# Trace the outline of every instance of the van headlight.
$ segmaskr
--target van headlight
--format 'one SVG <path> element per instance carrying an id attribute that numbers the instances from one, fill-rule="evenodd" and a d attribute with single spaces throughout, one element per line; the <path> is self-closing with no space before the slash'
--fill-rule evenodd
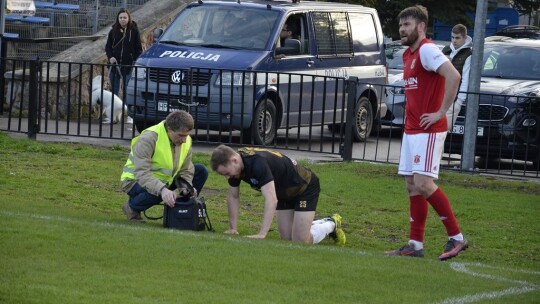
<path id="1" fill-rule="evenodd" d="M 131 77 L 136 79 L 139 80 L 145 80 L 146 78 L 146 70 L 147 68 L 141 65 L 135 65 L 132 69 L 131 73 Z"/>
<path id="2" fill-rule="evenodd" d="M 217 86 L 223 85 L 224 86 L 249 86 L 253 85 L 253 74 L 245 72 L 224 72 L 216 76 L 218 76 L 214 84 Z"/>

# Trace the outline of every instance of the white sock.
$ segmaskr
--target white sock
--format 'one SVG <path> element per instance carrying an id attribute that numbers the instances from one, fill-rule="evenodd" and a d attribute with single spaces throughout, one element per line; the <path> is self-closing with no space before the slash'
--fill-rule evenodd
<path id="1" fill-rule="evenodd" d="M 454 240 L 461 241 L 461 243 L 464 239 L 463 235 L 461 234 L 463 233 L 460 233 L 454 236 L 450 236 L 449 239 L 453 238 Z"/>
<path id="2" fill-rule="evenodd" d="M 414 250 L 419 250 L 423 249 L 423 242 L 421 242 L 413 240 L 409 240 L 408 244 L 414 245 L 412 246 L 416 249 Z"/>
<path id="3" fill-rule="evenodd" d="M 316 244 L 320 242 L 329 234 L 333 232 L 335 228 L 335 224 L 333 221 L 325 220 L 319 220 L 313 222 L 310 230 L 313 240 L 313 244 Z"/>
<path id="4" fill-rule="evenodd" d="M 312 225 L 317 225 L 325 222 L 331 220 L 331 218 L 322 218 L 324 219 L 314 220 L 312 223 Z"/>

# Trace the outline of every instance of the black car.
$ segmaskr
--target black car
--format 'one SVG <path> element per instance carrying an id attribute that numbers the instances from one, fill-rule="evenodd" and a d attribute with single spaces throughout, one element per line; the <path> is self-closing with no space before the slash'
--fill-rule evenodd
<path id="1" fill-rule="evenodd" d="M 496 36 L 503 36 L 515 38 L 523 38 L 540 39 L 540 28 L 536 27 L 537 26 L 521 25 L 516 25 L 512 26 L 509 26 L 495 33 Z"/>
<path id="2" fill-rule="evenodd" d="M 479 100 L 477 133 L 475 155 L 490 159 L 515 159 L 533 162 L 535 168 L 539 169 L 540 152 L 540 40 L 524 39 L 516 39 L 505 37 L 486 38 L 483 60 L 483 67 Z M 461 154 L 465 124 L 466 105 L 463 105 L 455 124 L 449 132 L 445 145 L 445 152 Z"/>

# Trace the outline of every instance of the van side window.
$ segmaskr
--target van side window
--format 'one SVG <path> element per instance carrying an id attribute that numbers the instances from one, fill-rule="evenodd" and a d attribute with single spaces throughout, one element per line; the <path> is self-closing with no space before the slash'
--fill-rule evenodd
<path id="1" fill-rule="evenodd" d="M 315 12 L 313 15 L 313 19 L 316 41 L 318 55 L 327 56 L 353 56 L 353 47 L 352 38 L 349 26 L 347 13 L 341 12 L 333 12 L 329 13 L 325 12 Z"/>
<path id="2" fill-rule="evenodd" d="M 375 51 L 379 52 L 379 46 L 378 39 L 376 31 L 376 23 L 371 14 L 360 13 L 352 12 L 354 13 L 349 13 L 349 17 L 352 31 L 352 35 L 355 47 L 354 51 L 357 52 Z"/>
<path id="3" fill-rule="evenodd" d="M 295 39 L 300 41 L 300 55 L 310 54 L 310 49 L 309 36 L 307 24 L 307 19 L 305 14 L 295 14 L 288 17 L 286 21 L 281 30 L 280 36 L 280 40 L 278 46 L 284 46 L 285 39 Z M 286 54 L 286 56 L 292 56 L 287 54 Z"/>

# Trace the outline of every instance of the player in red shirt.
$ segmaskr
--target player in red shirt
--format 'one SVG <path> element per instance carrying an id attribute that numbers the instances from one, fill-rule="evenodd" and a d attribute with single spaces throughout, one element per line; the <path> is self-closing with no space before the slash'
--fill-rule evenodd
<path id="1" fill-rule="evenodd" d="M 405 9 L 398 14 L 399 22 L 399 28 L 402 44 L 410 47 L 403 54 L 405 67 L 403 76 L 405 84 L 406 104 L 405 127 L 402 143 L 398 174 L 405 176 L 410 203 L 410 232 L 408 244 L 397 250 L 385 252 L 389 255 L 396 255 L 420 257 L 424 256 L 423 246 L 425 225 L 428 212 L 428 203 L 435 209 L 446 229 L 449 239 L 439 260 L 445 260 L 457 256 L 461 250 L 465 250 L 468 246 L 467 240 L 463 237 L 446 194 L 433 181 L 438 178 L 439 168 L 447 132 L 447 122 L 445 114 L 455 99 L 460 81 L 460 74 L 444 54 L 426 36 L 426 29 L 428 21 L 428 13 L 425 7 L 417 5 Z"/>

